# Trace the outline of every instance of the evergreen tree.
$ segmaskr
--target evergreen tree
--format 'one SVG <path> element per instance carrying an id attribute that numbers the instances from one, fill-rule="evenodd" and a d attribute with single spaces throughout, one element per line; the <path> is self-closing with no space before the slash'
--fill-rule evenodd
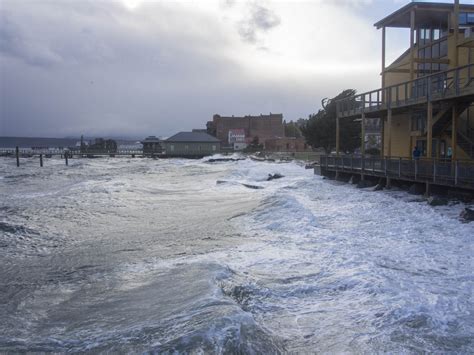
<path id="1" fill-rule="evenodd" d="M 301 130 L 308 144 L 316 148 L 323 147 L 328 155 L 336 147 L 336 100 L 354 96 L 356 92 L 354 89 L 348 89 L 331 99 L 323 99 L 322 104 L 323 108 L 316 113 L 311 115 L 304 126 L 302 126 Z M 354 121 L 354 119 L 340 119 L 340 150 L 343 152 L 353 152 L 355 148 L 360 147 L 361 135 L 361 127 L 360 122 Z"/>

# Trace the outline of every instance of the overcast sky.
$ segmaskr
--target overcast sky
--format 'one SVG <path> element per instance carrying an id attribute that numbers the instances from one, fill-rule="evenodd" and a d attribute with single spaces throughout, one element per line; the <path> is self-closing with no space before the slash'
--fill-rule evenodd
<path id="1" fill-rule="evenodd" d="M 318 111 L 322 98 L 334 96 L 344 89 L 370 90 L 380 87 L 380 65 L 381 32 L 372 27 L 374 23 L 408 2 L 399 0 L 227 1 L 63 0 L 0 0 L 0 136 L 33 136 L 56 137 L 85 135 L 142 137 L 150 134 L 168 136 L 178 131 L 204 127 L 213 114 L 238 115 L 269 113 L 283 113 L 285 120 L 294 120 Z M 394 58 L 408 45 L 408 33 L 389 29 L 388 58 Z"/>

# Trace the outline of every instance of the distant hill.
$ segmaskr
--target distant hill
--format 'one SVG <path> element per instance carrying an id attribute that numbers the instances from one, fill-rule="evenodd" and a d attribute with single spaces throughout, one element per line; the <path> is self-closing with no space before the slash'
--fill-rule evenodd
<path id="1" fill-rule="evenodd" d="M 21 148 L 43 147 L 44 148 L 58 148 L 75 147 L 80 138 L 70 138 L 72 137 L 64 138 L 53 138 L 31 137 L 0 137 L 0 148 L 13 148 L 17 146 Z M 118 144 L 134 144 L 137 140 L 126 140 L 116 139 Z M 95 138 L 84 138 L 85 141 L 93 140 Z"/>

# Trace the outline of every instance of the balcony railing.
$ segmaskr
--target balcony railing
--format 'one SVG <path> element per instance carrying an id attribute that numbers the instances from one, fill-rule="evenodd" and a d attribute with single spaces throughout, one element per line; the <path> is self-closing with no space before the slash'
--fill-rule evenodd
<path id="1" fill-rule="evenodd" d="M 424 159 L 416 160 L 404 158 L 384 158 L 353 156 L 320 156 L 320 162 L 321 168 L 330 171 L 361 174 L 419 182 L 426 182 L 443 185 L 474 189 L 474 162 L 467 160 L 459 160 L 453 161 L 445 159 Z"/>
<path id="2" fill-rule="evenodd" d="M 360 116 L 362 112 L 367 113 L 382 111 L 391 108 L 397 108 L 424 103 L 428 101 L 434 101 L 462 96 L 470 94 L 474 94 L 474 63 L 461 67 L 425 76 L 420 78 L 357 95 L 339 100 L 336 103 L 338 117 L 345 117 Z"/>

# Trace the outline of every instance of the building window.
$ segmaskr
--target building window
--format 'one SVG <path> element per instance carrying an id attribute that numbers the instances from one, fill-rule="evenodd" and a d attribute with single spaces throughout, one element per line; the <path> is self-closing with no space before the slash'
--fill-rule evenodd
<path id="1" fill-rule="evenodd" d="M 189 148 L 189 146 L 187 145 L 185 145 L 185 150 L 188 150 Z"/>
<path id="2" fill-rule="evenodd" d="M 174 145 L 170 145 L 170 149 L 172 153 L 174 150 Z"/>
<path id="3" fill-rule="evenodd" d="M 417 140 L 416 143 L 416 145 L 420 151 L 422 156 L 426 156 L 426 140 Z"/>
<path id="4" fill-rule="evenodd" d="M 216 151 L 216 145 L 212 145 L 212 151 Z"/>
<path id="5" fill-rule="evenodd" d="M 473 25 L 474 23 L 474 13 L 460 13 L 459 16 L 459 25 Z"/>
<path id="6" fill-rule="evenodd" d="M 474 24 L 474 13 L 467 13 L 467 23 L 471 25 Z"/>
<path id="7" fill-rule="evenodd" d="M 416 113 L 418 114 L 413 114 L 411 122 L 412 124 L 412 131 L 417 131 L 424 132 L 426 128 L 426 115 L 423 113 Z"/>

